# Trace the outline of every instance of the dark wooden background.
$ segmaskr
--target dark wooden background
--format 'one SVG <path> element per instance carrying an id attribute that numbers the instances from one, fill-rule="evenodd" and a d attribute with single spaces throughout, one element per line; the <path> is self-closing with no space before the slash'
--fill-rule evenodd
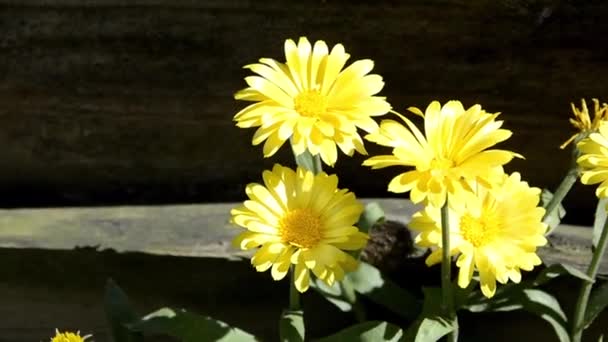
<path id="1" fill-rule="evenodd" d="M 282 43 L 287 38 L 325 39 L 330 45 L 342 42 L 353 59 L 370 58 L 377 62 L 374 71 L 386 78 L 385 94 L 398 111 L 411 106 L 425 107 L 431 100 L 460 99 L 466 106 L 479 102 L 489 111 L 500 111 L 507 127 L 514 131 L 513 137 L 501 146 L 523 153 L 528 159 L 511 163 L 508 170 L 520 170 L 533 185 L 554 188 L 566 169 L 570 153 L 557 147 L 571 135 L 569 102 L 595 96 L 608 103 L 608 1 L 509 0 L 322 1 L 168 0 L 129 1 L 107 0 L 18 0 L 0 2 L 0 205 L 5 207 L 184 202 L 210 202 L 242 199 L 244 184 L 259 179 L 262 169 L 275 162 L 292 163 L 288 148 L 271 160 L 262 160 L 261 148 L 249 145 L 253 131 L 235 128 L 231 117 L 246 104 L 236 102 L 231 95 L 245 85 L 242 66 L 265 56 L 283 60 Z M 340 155 L 336 170 L 342 177 L 341 184 L 364 196 L 389 196 L 385 186 L 398 169 L 373 172 L 360 166 L 363 157 L 349 159 Z M 579 185 L 566 204 L 570 222 L 587 223 L 594 206 L 592 190 Z M 370 152 L 386 151 L 369 145 Z"/>

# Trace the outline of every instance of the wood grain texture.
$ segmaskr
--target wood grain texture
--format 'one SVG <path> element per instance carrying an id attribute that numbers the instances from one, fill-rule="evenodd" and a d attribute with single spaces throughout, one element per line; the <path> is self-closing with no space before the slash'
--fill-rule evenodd
<path id="1" fill-rule="evenodd" d="M 70 250 L 74 248 L 92 248 L 98 250 L 111 250 L 122 253 L 133 252 L 184 257 L 215 258 L 234 260 L 249 256 L 249 252 L 242 252 L 232 246 L 231 241 L 242 229 L 229 223 L 231 209 L 237 207 L 241 203 L 218 203 L 216 204 L 148 206 L 137 206 L 81 208 L 10 209 L 0 211 L 0 248 L 42 249 L 49 250 Z M 589 227 L 561 225 L 549 237 L 551 244 L 540 249 L 541 256 L 548 266 L 554 263 L 567 263 L 585 271 L 591 256 L 591 237 L 592 231 Z M 363 199 L 364 203 L 378 202 L 386 214 L 386 219 L 406 226 L 418 208 L 407 200 L 395 199 Z M 601 273 L 608 274 L 608 259 L 604 259 L 600 268 Z"/>
<path id="2" fill-rule="evenodd" d="M 238 203 L 200 205 L 0 210 L 0 259 L 3 265 L 0 274 L 1 307 L 0 342 L 47 341 L 55 328 L 78 330 L 94 334 L 97 342 L 109 341 L 103 310 L 103 285 L 111 277 L 125 289 L 140 314 L 144 314 L 164 306 L 181 307 L 217 318 L 240 327 L 268 341 L 276 339 L 278 326 L 275 321 L 287 303 L 287 281 L 274 282 L 268 272 L 255 272 L 245 254 L 230 248 L 230 240 L 240 229 L 228 225 L 228 211 Z M 509 313 L 475 315 L 464 312 L 459 318 L 464 339 L 468 341 L 485 341 L 490 332 L 505 331 L 496 335 L 495 341 L 544 341 L 553 339 L 553 333 L 546 323 L 533 315 L 518 311 Z M 561 225 L 550 238 L 553 246 L 540 249 L 541 258 L 548 264 L 564 262 L 583 269 L 589 258 L 590 228 Z M 308 337 L 324 336 L 352 323 L 353 317 L 339 311 L 310 290 L 304 298 Z M 393 279 L 401 285 L 417 292 L 420 286 L 439 285 L 439 267 L 427 268 L 418 253 L 407 255 Z M 551 282 L 549 288 L 559 299 L 566 313 L 571 313 L 579 284 L 571 279 L 561 278 Z M 388 220 L 405 224 L 416 209 L 409 201 L 380 199 Z M 587 333 L 594 337 L 605 331 L 608 314 L 607 310 Z M 378 308 L 370 307 L 374 319 L 394 321 L 394 317 L 384 316 Z M 601 268 L 601 273 L 608 273 L 608 260 L 604 259 Z M 153 341 L 168 341 L 162 338 Z"/>
<path id="3" fill-rule="evenodd" d="M 374 71 L 385 77 L 385 94 L 398 111 L 412 105 L 424 107 L 432 100 L 460 99 L 466 105 L 481 103 L 488 111 L 499 112 L 514 136 L 501 146 L 521 152 L 528 159 L 511 163 L 508 170 L 520 170 L 533 185 L 555 188 L 567 166 L 569 155 L 556 147 L 571 135 L 569 102 L 597 96 L 605 101 L 608 75 L 608 22 L 608 5 L 602 1 L 511 0 L 495 1 L 278 1 L 193 1 L 29 0 L 25 1 L 0 1 L 0 161 L 0 190 L 3 194 L 0 204 L 10 206 L 37 205 L 75 205 L 119 203 L 154 203 L 237 200 L 243 197 L 243 185 L 260 178 L 261 170 L 275 162 L 292 163 L 287 148 L 272 160 L 263 160 L 260 149 L 249 144 L 254 131 L 235 128 L 231 118 L 244 104 L 232 100 L 232 94 L 244 86 L 242 66 L 265 56 L 282 60 L 282 40 L 302 36 L 344 44 L 354 59 L 371 58 L 377 62 Z M 386 183 L 398 169 L 375 172 L 361 167 L 362 156 L 340 159 L 336 169 L 345 185 L 363 196 L 386 196 Z M 568 199 L 569 221 L 588 224 L 594 203 L 591 190 L 578 187 Z M 371 153 L 386 152 L 381 148 L 368 146 Z"/>

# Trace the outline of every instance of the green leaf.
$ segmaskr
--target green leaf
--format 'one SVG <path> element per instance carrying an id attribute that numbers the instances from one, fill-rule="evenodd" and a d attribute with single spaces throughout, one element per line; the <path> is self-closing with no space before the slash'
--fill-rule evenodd
<path id="1" fill-rule="evenodd" d="M 566 215 L 566 211 L 561 202 L 554 211 L 542 221 L 548 225 L 549 228 L 546 234 L 547 235 L 551 234 L 553 231 L 560 223 L 562 218 Z M 541 203 L 543 207 L 546 207 L 553 197 L 553 193 L 547 189 L 543 189 L 541 195 Z"/>
<path id="2" fill-rule="evenodd" d="M 396 342 L 402 340 L 403 332 L 398 326 L 386 322 L 372 321 L 362 323 L 352 326 L 341 331 L 333 335 L 318 340 L 315 342 L 340 342 L 344 341 L 361 342 L 372 342 L 387 341 Z"/>
<path id="3" fill-rule="evenodd" d="M 523 308 L 523 304 L 512 301 L 512 297 L 520 294 L 522 289 L 522 284 L 509 283 L 505 285 L 497 287 L 497 289 L 494 297 L 490 298 L 485 297 L 480 291 L 475 291 L 471 293 L 467 302 L 461 305 L 462 308 L 472 312 L 487 312 L 510 311 L 518 310 Z M 480 286 L 477 280 L 470 282 L 475 284 L 474 287 Z"/>
<path id="4" fill-rule="evenodd" d="M 383 221 L 385 217 L 385 213 L 381 207 L 377 202 L 372 202 L 367 204 L 365 208 L 358 221 L 357 226 L 360 230 L 366 233 L 370 231 L 373 226 L 379 222 Z"/>
<path id="5" fill-rule="evenodd" d="M 595 282 L 588 275 L 573 266 L 566 264 L 558 263 L 550 266 L 542 270 L 541 272 L 533 282 L 533 286 L 539 286 L 544 284 L 553 279 L 563 275 L 569 275 L 582 280 L 590 282 Z"/>
<path id="6" fill-rule="evenodd" d="M 605 282 L 593 290 L 590 296 L 587 309 L 585 313 L 584 326 L 586 327 L 590 325 L 595 319 L 608 305 L 608 282 Z"/>
<path id="7" fill-rule="evenodd" d="M 285 310 L 282 315 L 280 321 L 280 330 L 281 342 L 299 342 L 304 341 L 305 335 L 305 329 L 302 310 Z"/>
<path id="8" fill-rule="evenodd" d="M 554 330 L 560 342 L 569 342 L 570 338 L 568 332 L 568 326 L 567 319 L 558 301 L 551 295 L 539 289 L 524 289 L 522 296 L 522 300 L 524 310 L 535 314 L 549 323 Z"/>
<path id="9" fill-rule="evenodd" d="M 514 291 L 522 288 L 518 286 L 511 291 L 506 292 L 499 296 L 489 299 L 484 302 L 479 302 L 467 306 L 468 310 L 474 312 L 494 312 L 503 311 L 524 310 L 537 315 L 548 322 L 554 330 L 560 342 L 569 342 L 570 340 L 567 329 L 568 328 L 567 319 L 558 301 L 551 295 L 539 289 L 523 289 L 520 291 Z"/>
<path id="10" fill-rule="evenodd" d="M 132 330 L 140 331 L 149 334 L 157 334 L 173 336 L 185 342 L 215 341 L 228 342 L 233 342 L 256 341 L 254 336 L 239 329 L 230 326 L 223 322 L 219 321 L 182 310 L 175 310 L 168 308 L 162 308 L 129 325 Z"/>
<path id="11" fill-rule="evenodd" d="M 437 341 L 446 335 L 453 331 L 453 327 L 449 320 L 438 316 L 432 317 L 425 317 L 418 320 L 406 331 L 404 341 L 423 342 L 430 342 Z"/>
<path id="12" fill-rule="evenodd" d="M 347 274 L 346 278 L 350 279 L 352 285 L 355 291 L 367 297 L 374 302 L 383 306 L 404 318 L 408 320 L 412 320 L 418 315 L 421 310 L 420 303 L 414 295 L 384 277 L 378 269 L 372 265 L 365 262 L 361 262 L 357 270 Z"/>
<path id="13" fill-rule="evenodd" d="M 605 224 L 607 216 L 606 207 L 608 204 L 608 198 L 603 198 L 599 200 L 596 208 L 595 217 L 593 227 L 593 239 L 592 237 L 593 248 L 596 248 L 601 234 Z"/>
<path id="14" fill-rule="evenodd" d="M 462 288 L 458 285 L 456 279 L 453 283 L 452 288 L 454 299 L 455 310 L 457 310 L 464 306 L 466 306 L 472 298 L 475 298 L 475 292 L 473 291 L 478 285 L 477 281 L 471 281 L 467 288 Z"/>
<path id="15" fill-rule="evenodd" d="M 119 286 L 110 278 L 106 283 L 104 299 L 104 306 L 107 320 L 110 326 L 112 337 L 115 342 L 139 342 L 144 340 L 142 334 L 131 330 L 127 327 L 128 324 L 138 320 L 138 316 L 132 308 L 130 304 L 127 296 Z"/>
<path id="16" fill-rule="evenodd" d="M 331 286 L 327 285 L 326 283 L 316 277 L 315 280 L 310 283 L 311 288 L 312 288 L 320 294 L 327 300 L 344 312 L 348 312 L 352 311 L 353 307 L 348 301 L 343 293 L 342 288 L 337 281 Z"/>
<path id="17" fill-rule="evenodd" d="M 424 301 L 422 312 L 415 322 L 407 329 L 404 340 L 418 342 L 431 342 L 439 340 L 442 337 L 453 331 L 454 326 L 450 320 L 442 316 L 443 313 L 441 288 L 435 287 L 423 287 Z"/>

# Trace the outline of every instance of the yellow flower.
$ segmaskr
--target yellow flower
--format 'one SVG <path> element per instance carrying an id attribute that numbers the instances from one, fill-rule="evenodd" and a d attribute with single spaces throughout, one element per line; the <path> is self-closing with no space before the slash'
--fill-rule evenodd
<path id="1" fill-rule="evenodd" d="M 298 291 L 303 292 L 308 289 L 310 279 L 309 270 L 318 278 L 331 286 L 336 281 L 343 279 L 345 272 L 352 271 L 357 268 L 357 260 L 342 250 L 357 250 L 364 247 L 368 237 L 354 226 L 363 210 L 363 206 L 356 199 L 354 194 L 345 189 L 337 190 L 338 177 L 321 172 L 316 175 L 302 168 L 295 171 L 277 164 L 272 170 L 263 172 L 264 185 L 255 183 L 247 185 L 246 192 L 250 200 L 245 201 L 244 205 L 231 211 L 232 222 L 247 229 L 236 237 L 233 244 L 244 250 L 260 247 L 251 260 L 257 271 L 262 272 L 271 269 L 272 279 L 279 280 L 285 277 L 291 265 L 294 265 L 295 285 Z"/>
<path id="2" fill-rule="evenodd" d="M 540 189 L 529 187 L 527 183 L 520 180 L 519 173 L 514 173 L 510 176 L 503 175 L 503 181 L 490 189 L 483 187 L 476 187 L 475 196 L 467 198 L 465 205 L 459 210 L 449 209 L 450 241 L 450 255 L 458 255 L 457 264 L 459 268 L 458 285 L 463 288 L 468 287 L 475 269 L 479 272 L 481 290 L 486 297 L 492 297 L 496 290 L 496 281 L 504 284 L 510 279 L 517 283 L 521 280 L 520 269 L 528 271 L 542 262 L 536 254 L 537 247 L 546 244 L 545 232 L 547 227 L 542 221 L 545 210 L 538 206 L 540 198 Z M 426 259 L 427 266 L 441 262 L 442 245 L 440 209 L 428 206 L 414 215 L 409 227 L 421 232 L 416 238 L 416 243 L 424 247 L 437 247 Z"/>
<path id="3" fill-rule="evenodd" d="M 594 103 L 594 119 L 591 121 L 588 109 L 585 100 L 581 99 L 582 106 L 580 110 L 571 103 L 571 107 L 575 117 L 568 120 L 579 131 L 573 135 L 564 143 L 560 147 L 560 149 L 564 149 L 569 144 L 576 140 L 580 135 L 582 139 L 590 134 L 597 131 L 601 122 L 608 119 L 608 104 L 604 103 L 600 106 L 598 99 L 591 99 Z"/>
<path id="4" fill-rule="evenodd" d="M 56 330 L 56 334 L 51 340 L 51 342 L 84 342 L 87 338 L 91 337 L 91 335 L 81 336 L 79 332 L 74 333 L 70 332 L 64 332 L 62 333 L 58 331 L 60 330 Z"/>
<path id="5" fill-rule="evenodd" d="M 598 132 L 592 133 L 586 138 L 577 144 L 577 146 L 582 155 L 576 160 L 582 170 L 581 181 L 584 184 L 592 184 L 601 183 L 596 190 L 596 197 L 601 198 L 608 197 L 608 121 L 602 121 L 599 127 Z"/>
<path id="6" fill-rule="evenodd" d="M 349 57 L 341 44 L 335 45 L 329 53 L 325 41 L 316 41 L 313 48 L 306 38 L 301 37 L 297 45 L 289 38 L 284 45 L 286 64 L 267 58 L 260 58 L 259 63 L 244 66 L 258 75 L 246 77 L 245 81 L 250 86 L 234 94 L 236 99 L 257 102 L 248 106 L 235 115 L 234 119 L 241 128 L 258 127 L 252 141 L 255 146 L 265 140 L 263 151 L 265 157 L 273 156 L 286 140 L 291 139 L 295 153 L 299 155 L 308 149 L 312 155 L 319 155 L 327 165 L 334 165 L 337 159 L 337 146 L 347 155 L 352 156 L 355 150 L 366 155 L 362 140 L 357 131 L 357 127 L 369 132 L 377 129 L 378 125 L 371 117 L 385 114 L 391 109 L 384 97 L 373 96 L 383 88 L 384 83 L 379 75 L 366 75 L 372 70 L 374 63 L 368 59 L 356 61 L 346 68 L 342 70 Z"/>
<path id="7" fill-rule="evenodd" d="M 510 130 L 500 129 L 503 121 L 494 121 L 498 114 L 490 114 L 481 109 L 481 105 L 475 105 L 466 110 L 459 101 L 449 101 L 443 107 L 435 100 L 427 107 L 425 115 L 417 108 L 409 108 L 410 111 L 424 118 L 425 137 L 410 120 L 400 115 L 407 127 L 393 120 L 382 120 L 379 131 L 366 135 L 366 139 L 384 146 L 393 147 L 392 155 L 375 156 L 365 161 L 363 165 L 370 166 L 375 169 L 398 165 L 415 167 L 415 169 L 398 175 L 389 183 L 388 191 L 399 193 L 411 191 L 410 196 L 413 203 L 419 203 L 426 199 L 436 207 L 441 207 L 445 202 L 447 192 L 450 196 L 450 205 L 462 202 L 456 198 L 470 191 L 466 181 L 477 181 L 489 187 L 497 172 L 502 172 L 502 166 L 511 160 L 514 156 L 522 157 L 514 152 L 494 149 L 490 151 L 486 149 L 509 138 L 512 134 Z"/>

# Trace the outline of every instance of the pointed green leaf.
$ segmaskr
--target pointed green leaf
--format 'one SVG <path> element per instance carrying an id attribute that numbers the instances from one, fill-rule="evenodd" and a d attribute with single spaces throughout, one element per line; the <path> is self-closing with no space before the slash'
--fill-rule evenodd
<path id="1" fill-rule="evenodd" d="M 548 322 L 552 327 L 556 334 L 559 342 L 569 342 L 570 340 L 567 330 L 568 326 L 566 317 L 558 301 L 551 295 L 539 289 L 524 289 L 520 286 L 512 286 L 511 290 L 504 292 L 500 295 L 497 294 L 494 298 L 482 300 L 475 302 L 464 307 L 471 312 L 492 312 L 503 311 L 524 310 L 537 315 Z"/>
<path id="2" fill-rule="evenodd" d="M 594 281 L 586 274 L 573 266 L 567 264 L 557 263 L 559 264 L 554 264 L 542 270 L 541 272 L 533 282 L 533 286 L 538 286 L 542 285 L 555 278 L 564 275 L 569 275 L 582 280 L 590 282 Z"/>
<path id="3" fill-rule="evenodd" d="M 543 219 L 543 222 L 547 224 L 549 228 L 546 234 L 547 235 L 551 234 L 561 221 L 562 218 L 566 215 L 566 211 L 561 202 L 554 211 L 549 215 Z M 553 193 L 547 189 L 543 189 L 541 195 L 541 202 L 543 207 L 546 207 L 553 197 Z"/>
<path id="4" fill-rule="evenodd" d="M 567 319 L 558 301 L 551 295 L 544 291 L 537 289 L 524 289 L 521 300 L 522 301 L 524 310 L 535 314 L 549 323 L 555 331 L 557 337 L 560 342 L 569 342 L 570 338 L 568 332 L 568 326 Z"/>
<path id="5" fill-rule="evenodd" d="M 432 342 L 437 341 L 446 335 L 453 331 L 453 327 L 449 320 L 438 316 L 432 317 L 425 317 L 418 320 L 406 331 L 404 341 L 423 342 Z"/>
<path id="6" fill-rule="evenodd" d="M 588 306 L 585 314 L 584 325 L 586 327 L 592 323 L 595 319 L 608 305 L 608 282 L 605 282 L 592 291 L 588 302 Z"/>
<path id="7" fill-rule="evenodd" d="M 304 341 L 305 335 L 305 329 L 303 315 L 303 310 L 285 310 L 282 315 L 280 321 L 280 330 L 281 342 L 299 342 Z"/>
<path id="8" fill-rule="evenodd" d="M 455 309 L 457 310 L 464 306 L 466 306 L 472 298 L 475 298 L 475 294 L 474 290 L 479 284 L 475 281 L 471 281 L 467 288 L 462 288 L 458 285 L 456 279 L 453 283 L 452 288 L 454 297 L 454 301 Z"/>
<path id="9" fill-rule="evenodd" d="M 511 299 L 521 294 L 523 284 L 509 283 L 505 285 L 497 287 L 494 297 L 490 298 L 485 297 L 480 291 L 476 291 L 472 292 L 467 302 L 461 306 L 462 308 L 472 312 L 497 312 L 512 311 L 522 309 L 523 305 L 520 303 Z M 475 288 L 479 287 L 479 282 L 474 279 Z"/>
<path id="10" fill-rule="evenodd" d="M 353 308 L 352 304 L 347 301 L 345 296 L 340 286 L 339 282 L 335 282 L 331 287 L 321 280 L 316 277 L 310 284 L 313 289 L 320 294 L 326 299 L 337 307 L 344 312 L 350 312 Z"/>
<path id="11" fill-rule="evenodd" d="M 455 323 L 444 317 L 443 318 L 442 297 L 441 288 L 435 287 L 423 287 L 424 301 L 422 312 L 413 324 L 406 330 L 404 341 L 423 342 L 432 342 L 437 340 L 453 331 Z"/>
<path id="12" fill-rule="evenodd" d="M 398 326 L 386 322 L 372 321 L 362 323 L 352 326 L 341 331 L 333 335 L 318 340 L 315 342 L 341 342 L 345 341 L 354 342 L 376 342 L 387 341 L 396 342 L 402 340 L 403 332 Z"/>
<path id="13" fill-rule="evenodd" d="M 377 202 L 371 202 L 366 205 L 364 210 L 359 219 L 357 226 L 361 231 L 368 233 L 374 225 L 378 223 L 383 221 L 385 217 L 385 213 L 381 207 Z"/>
<path id="14" fill-rule="evenodd" d="M 168 335 L 179 339 L 185 342 L 215 341 L 228 342 L 234 342 L 257 341 L 254 336 L 239 329 L 230 326 L 223 322 L 219 321 L 182 310 L 175 310 L 168 308 L 162 308 L 129 325 L 132 330 L 140 331 L 147 334 L 153 334 Z"/>
<path id="15" fill-rule="evenodd" d="M 347 274 L 346 278 L 350 279 L 352 285 L 355 291 L 367 297 L 374 302 L 383 306 L 404 318 L 408 320 L 414 319 L 419 313 L 421 309 L 419 300 L 413 294 L 402 288 L 383 276 L 379 270 L 372 265 L 365 262 L 361 262 L 357 270 Z"/>
<path id="16" fill-rule="evenodd" d="M 593 227 L 593 236 L 592 241 L 594 249 L 597 246 L 601 233 L 604 227 L 606 220 L 607 214 L 606 207 L 608 204 L 608 198 L 601 198 L 598 202 L 596 209 L 594 222 Z"/>
<path id="17" fill-rule="evenodd" d="M 110 326 L 112 337 L 115 342 L 138 342 L 143 341 L 143 335 L 137 332 L 131 330 L 126 326 L 130 323 L 137 321 L 138 316 L 131 306 L 127 296 L 119 286 L 110 278 L 106 283 L 104 299 L 104 304 L 106 317 Z"/>

